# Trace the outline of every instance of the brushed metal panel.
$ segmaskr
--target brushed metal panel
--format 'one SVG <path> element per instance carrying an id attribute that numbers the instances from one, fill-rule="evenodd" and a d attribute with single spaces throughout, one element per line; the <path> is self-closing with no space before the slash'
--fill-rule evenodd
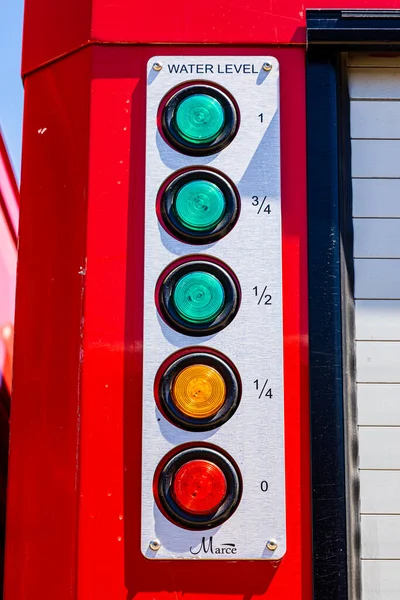
<path id="1" fill-rule="evenodd" d="M 146 179 L 143 406 L 142 511 L 142 553 L 149 558 L 233 559 L 228 555 L 212 554 L 203 550 L 193 556 L 189 548 L 198 551 L 204 536 L 207 541 L 212 536 L 214 549 L 225 543 L 234 543 L 237 551 L 234 559 L 280 559 L 286 550 L 284 445 L 281 267 L 280 146 L 279 95 L 279 65 L 274 57 L 162 57 L 151 58 L 148 65 Z M 174 525 L 161 514 L 154 501 L 152 487 L 154 471 L 162 457 L 176 445 L 196 441 L 207 441 L 226 450 L 239 465 L 243 479 L 243 496 L 237 511 L 222 526 L 206 532 L 187 531 Z M 186 432 L 174 426 L 159 413 L 153 397 L 154 378 L 161 363 L 174 351 L 192 345 L 208 346 L 222 351 L 234 362 L 242 377 L 243 391 L 241 404 L 232 418 L 217 430 L 200 433 Z M 213 336 L 196 338 L 177 333 L 164 323 L 157 314 L 154 298 L 156 282 L 163 269 L 174 260 L 193 253 L 213 256 L 227 263 L 237 275 L 242 289 L 242 302 L 237 316 L 227 328 Z M 235 228 L 224 238 L 213 244 L 200 247 L 184 244 L 170 237 L 159 224 L 155 209 L 156 196 L 162 182 L 176 170 L 189 165 L 210 165 L 225 173 L 237 186 L 241 196 L 241 215 Z M 192 79 L 212 81 L 226 87 L 236 99 L 241 112 L 241 125 L 235 140 L 219 154 L 206 157 L 187 157 L 168 147 L 157 130 L 156 117 L 160 100 L 173 86 Z M 205 63 L 212 66 L 212 73 L 192 74 L 171 72 L 171 65 L 193 65 L 192 70 Z M 268 198 L 272 213 L 259 212 L 252 199 L 255 195 Z M 261 397 L 254 383 L 257 379 L 262 383 L 267 378 L 274 397 Z M 255 296 L 254 286 L 261 292 L 266 285 L 273 301 L 267 306 Z M 149 550 L 149 541 L 155 538 L 161 541 L 161 548 L 157 553 Z M 265 547 L 270 538 L 278 540 L 278 549 L 273 553 Z M 262 71 L 262 63 L 268 59 L 274 67 L 270 72 Z M 164 66 L 158 73 L 151 68 L 156 61 Z M 268 492 L 261 491 L 261 483 L 268 480 Z"/>

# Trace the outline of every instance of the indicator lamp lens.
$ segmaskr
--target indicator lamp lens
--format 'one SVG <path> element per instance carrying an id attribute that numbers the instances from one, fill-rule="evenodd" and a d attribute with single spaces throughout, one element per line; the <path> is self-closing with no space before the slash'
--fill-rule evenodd
<path id="1" fill-rule="evenodd" d="M 208 418 L 214 416 L 224 404 L 226 397 L 226 390 L 225 381 L 218 371 L 209 366 L 199 364 L 197 365 L 191 365 L 185 368 L 178 374 L 173 383 L 171 391 L 174 404 L 181 412 L 190 417 L 197 418 Z"/>
<path id="2" fill-rule="evenodd" d="M 204 460 L 191 460 L 180 467 L 175 476 L 172 485 L 172 493 L 175 500 L 180 508 L 192 514 L 208 514 L 213 512 L 221 505 L 225 498 L 227 490 L 227 484 L 225 476 L 223 472 L 217 465 L 210 461 Z"/>
<path id="3" fill-rule="evenodd" d="M 210 229 L 219 223 L 225 213 L 226 203 L 225 197 L 219 187 L 210 181 L 201 180 L 189 182 L 181 187 L 175 197 L 174 204 L 176 215 L 180 222 L 189 229 L 195 231 L 202 231 Z"/>
<path id="4" fill-rule="evenodd" d="M 213 275 L 209 273 L 201 271 L 194 271 L 185 275 L 178 280 L 173 291 L 173 300 L 176 310 L 182 319 L 191 323 L 207 323 L 213 321 L 222 310 L 224 306 L 225 296 L 224 288 L 219 280 Z"/>
<path id="5" fill-rule="evenodd" d="M 204 94 L 195 94 L 188 96 L 179 103 L 176 109 L 175 118 L 175 127 L 180 136 L 191 143 L 198 144 L 213 142 L 221 132 L 225 123 L 225 113 L 223 107 L 219 101 L 210 95 Z"/>

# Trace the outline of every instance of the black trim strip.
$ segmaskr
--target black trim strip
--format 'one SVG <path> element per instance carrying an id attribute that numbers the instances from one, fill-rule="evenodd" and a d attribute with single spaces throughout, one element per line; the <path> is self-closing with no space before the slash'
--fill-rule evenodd
<path id="1" fill-rule="evenodd" d="M 400 10 L 307 10 L 307 44 L 330 44 L 339 45 L 343 48 L 358 46 L 395 46 L 400 45 Z"/>
<path id="2" fill-rule="evenodd" d="M 309 52 L 307 63 L 307 140 L 309 288 L 310 388 L 312 466 L 314 600 L 357 600 L 358 596 L 351 593 L 351 588 L 348 584 L 348 563 L 346 488 L 346 428 L 344 420 L 342 333 L 341 270 L 341 182 L 343 166 L 350 156 L 338 141 L 341 134 L 339 79 L 340 68 L 338 64 L 337 54 Z"/>

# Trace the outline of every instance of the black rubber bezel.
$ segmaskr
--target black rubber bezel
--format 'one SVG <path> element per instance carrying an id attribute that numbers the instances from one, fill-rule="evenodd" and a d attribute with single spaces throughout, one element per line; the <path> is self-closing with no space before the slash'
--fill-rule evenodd
<path id="1" fill-rule="evenodd" d="M 237 108 L 227 92 L 208 84 L 192 84 L 180 89 L 171 96 L 166 102 L 161 114 L 161 125 L 163 133 L 169 144 L 182 153 L 191 156 L 205 156 L 217 153 L 228 145 L 233 139 L 237 133 L 239 121 Z M 221 103 L 225 113 L 225 123 L 221 132 L 214 141 L 195 144 L 184 139 L 179 133 L 175 126 L 175 114 L 178 104 L 187 97 L 196 94 L 206 94 L 213 97 Z"/>
<path id="2" fill-rule="evenodd" d="M 211 430 L 220 426 L 232 417 L 240 402 L 241 396 L 241 385 L 238 377 L 230 365 L 218 356 L 204 352 L 194 352 L 180 357 L 176 360 L 166 369 L 161 377 L 158 388 L 158 396 L 160 407 L 170 421 L 181 428 L 190 431 L 204 431 Z M 197 419 L 184 414 L 177 408 L 173 400 L 172 393 L 172 387 L 175 377 L 185 368 L 194 364 L 203 364 L 214 368 L 223 377 L 226 388 L 226 398 L 224 404 L 214 416 L 206 418 Z"/>
<path id="3" fill-rule="evenodd" d="M 187 243 L 196 244 L 206 244 L 214 242 L 226 235 L 235 226 L 240 210 L 240 200 L 239 195 L 234 186 L 227 178 L 213 171 L 202 168 L 198 168 L 188 171 L 182 172 L 175 177 L 166 187 L 163 192 L 160 201 L 160 213 L 166 228 L 176 237 Z M 224 195 L 226 204 L 225 208 L 225 212 L 220 222 L 210 229 L 203 231 L 194 231 L 186 227 L 179 220 L 176 214 L 174 205 L 176 195 L 183 186 L 188 183 L 197 180 L 203 180 L 208 181 L 217 185 Z"/>
<path id="4" fill-rule="evenodd" d="M 242 485 L 241 478 L 237 470 L 228 458 L 221 453 L 211 448 L 201 447 L 192 447 L 179 452 L 169 459 L 160 472 L 157 486 L 158 498 L 167 517 L 174 523 L 183 528 L 193 530 L 205 530 L 218 526 L 228 519 L 236 509 L 240 501 L 242 493 Z M 219 466 L 226 477 L 227 485 L 227 492 L 224 501 L 214 512 L 203 515 L 195 515 L 187 512 L 180 508 L 173 498 L 172 489 L 173 478 L 180 467 L 184 464 L 193 460 L 207 460 Z"/>
<path id="5" fill-rule="evenodd" d="M 232 276 L 222 267 L 214 263 L 204 260 L 193 260 L 182 264 L 173 269 L 165 278 L 160 286 L 159 295 L 159 308 L 164 319 L 173 329 L 183 334 L 197 337 L 211 335 L 225 328 L 234 318 L 239 307 L 239 290 Z M 202 323 L 198 324 L 190 323 L 180 317 L 174 306 L 173 297 L 173 291 L 176 284 L 180 278 L 186 274 L 196 271 L 203 271 L 214 275 L 221 283 L 224 289 L 225 295 L 225 304 L 220 314 L 216 316 L 214 320 L 209 323 Z"/>

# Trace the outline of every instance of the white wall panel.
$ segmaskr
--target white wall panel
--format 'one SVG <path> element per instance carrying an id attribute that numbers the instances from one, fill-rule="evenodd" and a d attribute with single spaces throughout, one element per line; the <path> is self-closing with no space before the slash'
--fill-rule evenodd
<path id="1" fill-rule="evenodd" d="M 392 341 L 400 341 L 400 300 L 356 300 L 355 305 L 356 339 L 367 341 Z"/>
<path id="2" fill-rule="evenodd" d="M 362 558 L 396 559 L 400 559 L 400 546 L 399 542 L 400 536 L 400 516 L 384 515 L 362 515 L 361 520 L 362 544 Z"/>
<path id="3" fill-rule="evenodd" d="M 361 513 L 380 514 L 395 514 L 400 515 L 400 505 L 399 501 L 400 495 L 400 471 L 392 470 L 360 470 L 360 486 L 361 508 Z"/>
<path id="4" fill-rule="evenodd" d="M 353 223 L 354 231 L 354 258 L 400 258 L 400 219 L 354 219 Z"/>
<path id="5" fill-rule="evenodd" d="M 400 218 L 400 179 L 353 179 L 353 217 Z"/>
<path id="6" fill-rule="evenodd" d="M 358 412 L 358 425 L 383 426 L 400 426 L 400 384 L 371 384 L 359 383 L 357 386 Z M 400 495 L 398 501 L 400 514 Z"/>
<path id="7" fill-rule="evenodd" d="M 349 88 L 349 94 L 351 99 L 400 99 L 400 80 L 398 68 L 386 68 L 382 69 L 370 68 L 350 68 L 348 72 Z"/>
<path id="8" fill-rule="evenodd" d="M 400 259 L 354 259 L 355 281 L 355 298 L 360 299 L 400 299 Z"/>
<path id="9" fill-rule="evenodd" d="M 356 341 L 357 365 L 357 382 L 376 383 L 400 383 L 400 342 L 380 342 Z"/>
<path id="10" fill-rule="evenodd" d="M 351 146 L 352 148 L 352 171 L 353 177 L 365 177 L 369 178 L 374 177 L 386 178 L 395 177 L 400 177 L 400 140 L 389 140 L 385 139 L 377 140 L 371 140 L 352 140 Z"/>
<path id="11" fill-rule="evenodd" d="M 400 469 L 400 427 L 359 427 L 359 448 L 360 460 L 359 465 L 361 469 L 384 469 L 382 470 Z M 400 542 L 399 544 L 399 556 L 400 554 Z"/>
<path id="12" fill-rule="evenodd" d="M 383 100 L 367 101 L 352 101 L 350 104 L 351 128 L 351 134 L 352 138 L 381 139 L 379 138 L 392 139 L 400 138 L 400 102 Z"/>
<path id="13" fill-rule="evenodd" d="M 400 56 L 386 55 L 372 56 L 365 53 L 349 53 L 348 68 L 351 120 L 352 156 L 355 292 L 357 387 L 357 402 L 358 406 L 362 560 L 362 600 L 400 600 L 400 590 L 400 259 Z"/>
<path id="14" fill-rule="evenodd" d="M 363 600 L 399 600 L 400 596 L 400 561 L 394 560 L 362 560 L 362 588 Z"/>

